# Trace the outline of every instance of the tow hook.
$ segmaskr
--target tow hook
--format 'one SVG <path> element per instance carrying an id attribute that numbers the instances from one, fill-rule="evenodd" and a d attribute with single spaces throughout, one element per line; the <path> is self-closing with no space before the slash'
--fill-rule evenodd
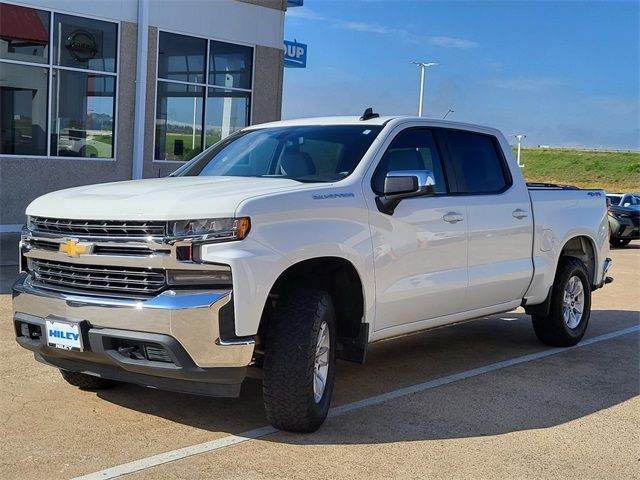
<path id="1" fill-rule="evenodd" d="M 126 357 L 136 360 L 144 360 L 144 356 L 138 350 L 138 346 L 122 347 L 122 346 L 117 349 L 118 353 Z"/>

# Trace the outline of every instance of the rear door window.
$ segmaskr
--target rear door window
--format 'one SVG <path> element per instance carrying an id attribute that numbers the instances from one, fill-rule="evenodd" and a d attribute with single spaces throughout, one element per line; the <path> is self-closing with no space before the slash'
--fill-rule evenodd
<path id="1" fill-rule="evenodd" d="M 450 166 L 454 171 L 456 179 L 458 193 L 479 194 L 499 193 L 509 187 L 511 182 L 507 167 L 496 139 L 492 136 L 457 130 L 446 130 L 447 142 L 450 153 Z"/>

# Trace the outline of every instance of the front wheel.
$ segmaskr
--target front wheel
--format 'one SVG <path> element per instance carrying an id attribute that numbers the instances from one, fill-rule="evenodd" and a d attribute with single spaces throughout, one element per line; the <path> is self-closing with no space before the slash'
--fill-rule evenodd
<path id="1" fill-rule="evenodd" d="M 536 315 L 532 316 L 533 328 L 539 340 L 548 345 L 559 347 L 566 347 L 575 345 L 583 338 L 589 322 L 591 306 L 591 290 L 586 267 L 582 261 L 573 257 L 565 257 L 560 260 L 552 289 L 552 294 L 549 312 L 546 316 Z"/>
<path id="2" fill-rule="evenodd" d="M 324 291 L 313 289 L 300 289 L 287 294 L 277 305 L 270 322 L 266 336 L 263 370 L 263 395 L 267 417 L 271 424 L 278 429 L 296 432 L 312 432 L 318 429 L 325 419 L 329 409 L 335 377 L 335 352 L 336 324 L 333 304 L 330 295 Z"/>

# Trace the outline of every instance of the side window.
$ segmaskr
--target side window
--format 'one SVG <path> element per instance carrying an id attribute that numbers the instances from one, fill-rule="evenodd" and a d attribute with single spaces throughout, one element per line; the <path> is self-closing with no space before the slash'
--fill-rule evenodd
<path id="1" fill-rule="evenodd" d="M 386 174 L 391 171 L 429 170 L 434 173 L 437 193 L 446 193 L 447 189 L 441 161 L 433 134 L 429 129 L 408 129 L 399 133 L 393 140 L 380 162 L 373 176 L 372 183 L 372 188 L 377 195 L 383 193 Z"/>
<path id="2" fill-rule="evenodd" d="M 502 159 L 498 152 L 498 147 L 494 138 L 490 136 L 470 132 L 449 130 L 447 134 L 452 164 L 455 174 L 459 193 L 498 193 L 509 185 L 509 179 Z"/>

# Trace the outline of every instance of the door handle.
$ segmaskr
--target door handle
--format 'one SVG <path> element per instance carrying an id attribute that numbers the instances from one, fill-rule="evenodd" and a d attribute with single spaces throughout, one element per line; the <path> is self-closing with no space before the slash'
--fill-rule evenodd
<path id="1" fill-rule="evenodd" d="M 454 224 L 458 222 L 464 221 L 463 220 L 463 215 L 456 212 L 449 212 L 443 216 L 443 220 L 446 222 Z"/>
<path id="2" fill-rule="evenodd" d="M 527 217 L 529 213 L 524 210 L 520 209 L 517 209 L 512 212 L 512 216 L 517 219 L 519 219 L 519 220 Z"/>

